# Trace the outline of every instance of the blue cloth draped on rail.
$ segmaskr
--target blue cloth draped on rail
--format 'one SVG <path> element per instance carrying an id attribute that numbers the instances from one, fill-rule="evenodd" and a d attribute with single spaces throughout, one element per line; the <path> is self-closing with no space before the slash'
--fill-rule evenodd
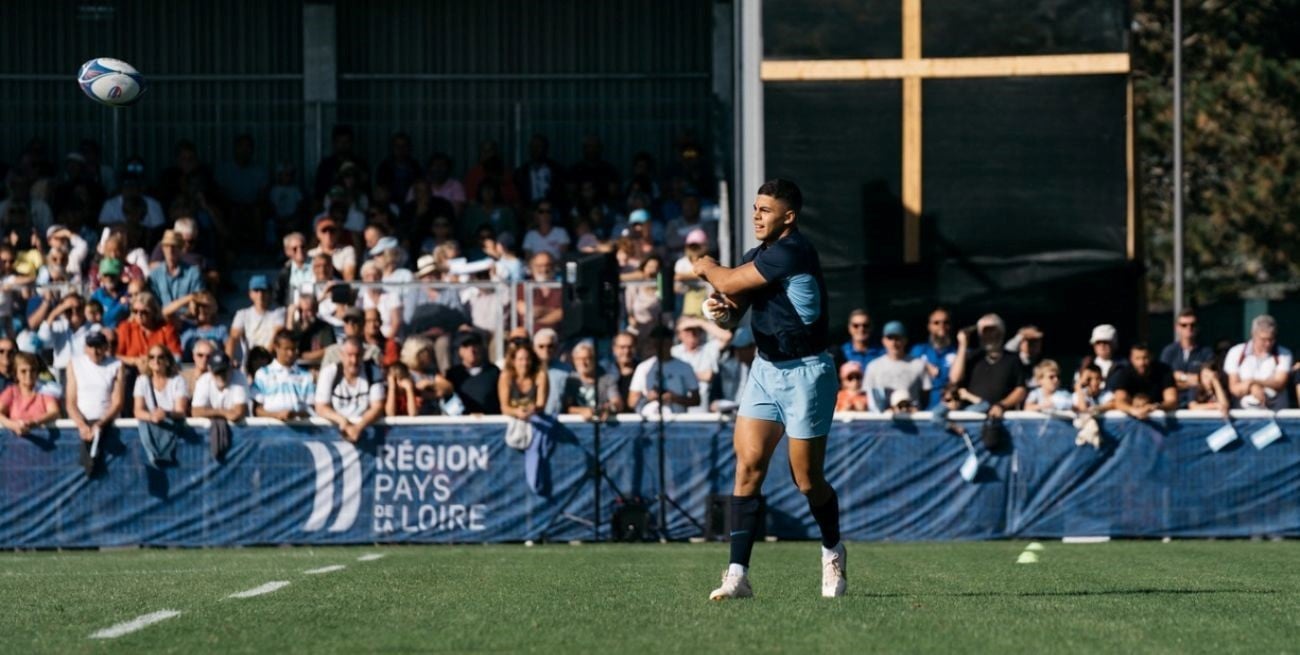
<path id="1" fill-rule="evenodd" d="M 89 479 L 79 465 L 78 435 L 72 427 L 41 429 L 24 439 L 0 432 L 0 547 L 83 547 L 137 544 L 186 546 L 277 543 L 462 542 L 591 539 L 594 498 L 594 426 L 584 422 L 566 422 L 549 432 L 546 456 L 533 481 L 550 495 L 534 494 L 526 472 L 529 455 L 504 445 L 502 421 L 400 421 L 375 427 L 356 447 L 340 440 L 328 425 L 261 422 L 232 426 L 233 442 L 223 465 L 213 461 L 205 443 L 206 429 L 182 430 L 174 466 L 151 469 L 128 421 L 107 435 L 105 472 Z M 1248 436 L 1272 421 L 1266 416 L 1235 418 L 1241 438 L 1214 453 L 1204 439 L 1224 424 L 1220 418 L 1167 417 L 1140 422 L 1118 416 L 1102 418 L 1103 447 L 1076 447 L 1074 428 L 1066 421 L 1021 415 L 1006 421 L 1011 447 L 989 454 L 974 440 L 983 466 L 972 483 L 958 475 L 968 451 L 963 441 L 929 420 L 838 420 L 832 428 L 826 475 L 839 491 L 845 537 L 854 540 L 927 540 L 1084 535 L 1197 537 L 1202 536 L 1300 535 L 1300 415 L 1278 418 L 1284 436 L 1260 451 Z M 667 494 L 703 524 L 709 496 L 729 493 L 733 468 L 732 424 L 708 417 L 673 421 L 664 432 Z M 653 499 L 658 492 L 658 424 L 629 419 L 600 429 L 602 538 L 621 494 Z M 784 447 L 777 449 L 766 485 L 768 533 L 787 539 L 817 537 L 817 529 L 791 479 Z M 682 538 L 698 534 L 689 517 L 669 507 L 669 536 Z M 961 422 L 977 438 L 979 420 Z"/>

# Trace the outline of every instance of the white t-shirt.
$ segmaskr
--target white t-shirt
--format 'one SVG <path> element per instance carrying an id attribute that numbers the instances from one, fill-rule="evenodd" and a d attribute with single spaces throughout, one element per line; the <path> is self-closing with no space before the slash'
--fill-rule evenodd
<path id="1" fill-rule="evenodd" d="M 102 207 L 99 216 L 99 225 L 105 225 L 122 224 L 125 220 L 123 209 L 123 198 L 120 194 L 107 200 Z M 146 206 L 146 213 L 141 222 L 142 226 L 148 228 L 156 228 L 163 227 L 166 223 L 166 218 L 159 201 L 149 196 L 143 196 Z"/>
<path id="2" fill-rule="evenodd" d="M 1293 364 L 1293 356 L 1290 350 L 1278 345 L 1273 353 L 1260 356 L 1255 353 L 1250 341 L 1231 347 L 1224 360 L 1224 372 L 1229 375 L 1235 374 L 1243 381 L 1261 381 L 1270 379 L 1281 371 L 1290 371 Z M 1287 393 L 1283 391 L 1270 393 L 1268 408 L 1274 411 L 1287 408 Z"/>
<path id="3" fill-rule="evenodd" d="M 353 421 L 359 420 L 369 408 L 372 403 L 383 403 L 386 398 L 385 384 L 378 369 L 372 365 L 363 364 L 361 370 L 354 381 L 349 383 L 346 377 L 335 384 L 336 377 L 342 374 L 342 364 L 323 368 L 320 373 L 315 392 L 315 404 L 330 404 L 334 410 Z M 373 385 L 367 378 L 366 374 L 368 368 L 377 378 Z"/>
<path id="4" fill-rule="evenodd" d="M 340 248 L 336 248 L 331 256 L 332 263 L 334 268 L 339 275 L 342 275 L 344 271 L 357 265 L 355 250 L 352 246 L 345 246 Z M 308 253 L 309 258 L 313 258 L 322 251 L 319 247 L 311 249 Z"/>
<path id="5" fill-rule="evenodd" d="M 401 310 L 403 306 L 400 295 L 395 292 L 384 292 L 376 299 L 370 292 L 362 292 L 359 305 L 364 310 L 377 309 L 380 315 L 381 321 L 381 333 L 387 338 L 391 339 L 395 337 L 397 327 L 394 323 L 393 317 L 394 310 Z"/>
<path id="6" fill-rule="evenodd" d="M 702 344 L 693 352 L 688 352 L 683 344 L 677 344 L 671 348 L 671 354 L 675 359 L 680 360 L 690 365 L 692 369 L 698 373 L 708 372 L 717 373 L 720 354 L 718 341 L 710 339 Z"/>
<path id="7" fill-rule="evenodd" d="M 98 324 L 83 323 L 81 327 L 73 330 L 68 320 L 61 316 L 53 321 L 46 321 L 40 325 L 37 335 L 43 344 L 53 350 L 53 368 L 57 370 L 67 369 L 72 357 L 84 355 L 85 345 L 85 337 L 92 332 L 98 332 L 102 326 Z"/>
<path id="8" fill-rule="evenodd" d="M 275 333 L 285 325 L 285 308 L 273 308 L 265 312 L 260 312 L 254 307 L 250 306 L 240 310 L 236 314 L 231 325 L 231 329 L 239 328 L 243 330 L 243 346 L 246 351 L 257 345 L 270 350 Z"/>
<path id="9" fill-rule="evenodd" d="M 106 357 L 98 364 L 93 363 L 88 356 L 83 355 L 73 358 L 72 363 L 77 389 L 77 408 L 87 421 L 95 421 L 102 417 L 111 402 L 113 388 L 121 366 L 121 361 L 111 357 Z"/>
<path id="10" fill-rule="evenodd" d="M 525 236 L 523 243 L 523 250 L 531 255 L 540 252 L 548 252 L 558 260 L 561 256 L 563 248 L 568 246 L 572 241 L 563 227 L 553 226 L 548 234 L 542 235 L 537 229 L 529 230 Z"/>
<path id="11" fill-rule="evenodd" d="M 159 407 L 167 411 L 176 411 L 176 401 L 181 398 L 189 398 L 188 386 L 182 376 L 177 375 L 168 379 L 162 390 L 154 389 L 152 395 L 149 390 L 152 385 L 151 376 L 143 374 L 137 377 L 132 398 L 144 398 L 146 407 L 151 411 Z"/>
<path id="12" fill-rule="evenodd" d="M 424 291 L 418 287 L 410 287 L 396 292 L 402 299 L 404 321 L 409 323 L 413 317 L 415 309 L 420 303 Z M 397 283 L 410 283 L 415 281 L 413 274 L 409 269 L 398 268 L 392 272 L 384 275 L 382 279 L 386 282 Z"/>
<path id="13" fill-rule="evenodd" d="M 1050 397 L 1050 408 L 1059 411 L 1069 411 L 1073 409 L 1073 404 L 1074 398 L 1071 393 L 1063 389 L 1057 389 Z M 1044 403 L 1044 394 L 1041 387 L 1030 390 L 1026 400 L 1026 404 L 1040 405 Z"/>
<path id="14" fill-rule="evenodd" d="M 678 397 L 684 397 L 691 391 L 698 391 L 699 387 L 698 380 L 692 367 L 685 362 L 674 358 L 669 360 L 663 367 L 664 389 Z M 658 388 L 657 356 L 638 363 L 629 385 L 629 391 L 645 394 L 647 390 Z M 675 403 L 669 407 L 675 414 L 687 411 L 685 406 Z"/>
<path id="15" fill-rule="evenodd" d="M 192 406 L 196 408 L 206 408 L 226 411 L 247 403 L 247 379 L 241 371 L 232 370 L 224 388 L 218 389 L 213 374 L 209 372 L 205 373 L 196 380 Z"/>

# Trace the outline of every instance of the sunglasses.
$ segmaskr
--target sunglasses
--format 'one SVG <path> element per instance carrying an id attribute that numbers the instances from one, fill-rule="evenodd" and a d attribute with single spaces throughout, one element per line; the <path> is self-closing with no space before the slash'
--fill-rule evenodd
<path id="1" fill-rule="evenodd" d="M 862 374 L 851 374 L 844 377 L 843 379 L 847 381 L 858 380 L 862 379 Z"/>
<path id="2" fill-rule="evenodd" d="M 209 357 L 211 353 L 201 352 L 194 352 L 192 355 L 194 359 L 205 359 Z"/>
<path id="3" fill-rule="evenodd" d="M 145 316 L 149 315 L 149 310 L 142 308 L 131 309 L 131 314 L 137 316 Z"/>
<path id="4" fill-rule="evenodd" d="M 870 329 L 870 323 L 852 323 L 849 328 L 856 329 Z"/>
<path id="5" fill-rule="evenodd" d="M 1198 326 L 1197 322 L 1181 322 L 1177 325 L 1182 328 L 1195 328 Z"/>

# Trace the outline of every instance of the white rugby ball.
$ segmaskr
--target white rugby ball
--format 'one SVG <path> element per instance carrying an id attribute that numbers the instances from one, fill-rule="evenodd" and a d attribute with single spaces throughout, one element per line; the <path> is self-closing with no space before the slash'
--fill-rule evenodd
<path id="1" fill-rule="evenodd" d="M 147 86 L 145 79 L 134 67 L 120 60 L 111 58 L 96 58 L 86 62 L 80 67 L 77 78 L 78 84 L 85 95 L 96 101 L 109 106 L 118 107 L 132 105 L 146 92 Z"/>

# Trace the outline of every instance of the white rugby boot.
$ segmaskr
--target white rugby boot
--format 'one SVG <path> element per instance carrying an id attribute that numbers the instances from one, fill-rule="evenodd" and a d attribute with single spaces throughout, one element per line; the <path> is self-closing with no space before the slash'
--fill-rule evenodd
<path id="1" fill-rule="evenodd" d="M 839 597 L 845 594 L 847 585 L 846 572 L 846 550 L 842 541 L 828 553 L 824 552 L 822 559 L 822 581 L 821 592 L 823 597 Z"/>
<path id="2" fill-rule="evenodd" d="M 754 596 L 746 573 L 733 571 L 730 566 L 723 574 L 721 586 L 710 593 L 709 599 L 715 601 L 742 598 L 750 598 Z"/>

